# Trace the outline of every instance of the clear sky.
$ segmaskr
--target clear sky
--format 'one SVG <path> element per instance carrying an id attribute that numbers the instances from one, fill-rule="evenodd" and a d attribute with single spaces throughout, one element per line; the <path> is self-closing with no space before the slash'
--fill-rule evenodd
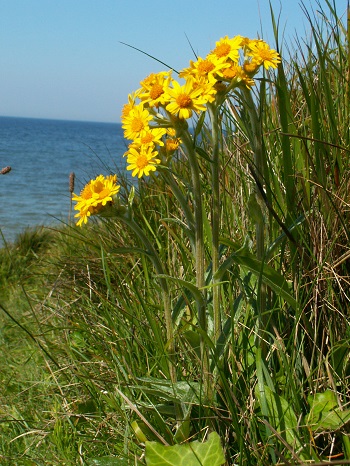
<path id="1" fill-rule="evenodd" d="M 125 42 L 146 52 L 178 70 L 187 66 L 190 59 L 194 58 L 188 39 L 197 55 L 204 57 L 215 45 L 215 41 L 226 35 L 232 37 L 238 34 L 252 38 L 263 37 L 272 47 L 274 43 L 271 22 L 269 0 L 156 0 L 0 0 L 0 115 L 81 120 L 119 122 L 121 110 L 128 94 L 139 87 L 139 82 L 150 73 L 167 69 L 152 59 L 120 43 Z M 298 0 L 271 0 L 275 15 L 280 14 L 281 31 L 285 29 L 285 38 L 290 45 L 296 34 L 303 37 L 308 27 Z M 334 0 L 339 17 L 345 13 L 347 0 Z M 317 10 L 318 0 L 305 0 L 306 7 Z M 324 0 L 318 1 L 328 11 Z"/>

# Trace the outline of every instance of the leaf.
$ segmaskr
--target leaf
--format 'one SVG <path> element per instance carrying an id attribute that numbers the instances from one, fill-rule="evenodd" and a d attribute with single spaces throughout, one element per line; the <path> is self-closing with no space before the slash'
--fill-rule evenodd
<path id="1" fill-rule="evenodd" d="M 146 463 L 149 466 L 164 466 L 168 465 L 175 466 L 219 466 L 225 463 L 225 459 L 219 436 L 216 432 L 212 432 L 208 437 L 207 441 L 203 443 L 196 441 L 180 445 L 168 446 L 164 446 L 157 442 L 146 442 L 146 449 L 145 453 Z"/>
<path id="2" fill-rule="evenodd" d="M 221 279 L 226 270 L 227 270 L 235 263 L 241 266 L 245 267 L 258 277 L 276 293 L 276 295 L 282 297 L 293 309 L 297 309 L 297 302 L 290 292 L 287 282 L 284 277 L 269 265 L 258 260 L 253 254 L 248 251 L 246 247 L 237 250 L 224 261 L 219 268 L 215 276 L 217 280 Z"/>
<path id="3" fill-rule="evenodd" d="M 257 387 L 256 393 L 259 400 L 260 405 L 262 405 L 263 399 L 266 402 L 268 414 L 268 421 L 274 428 L 287 442 L 295 451 L 299 451 L 299 458 L 305 461 L 310 459 L 309 454 L 304 450 L 304 446 L 298 435 L 298 421 L 295 413 L 287 400 L 271 390 L 267 385 L 264 385 L 262 394 Z"/>
<path id="4" fill-rule="evenodd" d="M 156 397 L 167 401 L 176 402 L 191 403 L 200 399 L 200 384 L 197 382 L 189 383 L 186 381 L 180 381 L 175 383 L 175 384 L 168 380 L 149 377 L 145 377 L 136 379 L 144 385 L 132 385 L 131 388 L 138 389 L 145 393 L 156 396 Z"/>
<path id="5" fill-rule="evenodd" d="M 265 384 L 264 390 L 269 413 L 269 420 L 273 427 L 279 432 L 284 435 L 287 441 L 291 445 L 296 444 L 300 446 L 298 441 L 296 442 L 297 438 L 295 430 L 298 424 L 296 415 L 293 410 L 289 404 L 285 399 L 274 392 L 267 386 Z"/>
<path id="6" fill-rule="evenodd" d="M 163 274 L 159 274 L 156 278 L 162 278 L 166 279 L 171 280 L 186 288 L 190 291 L 197 303 L 198 303 L 202 306 L 205 306 L 205 302 L 202 294 L 198 287 L 192 283 L 189 282 L 178 278 Z"/>
<path id="7" fill-rule="evenodd" d="M 350 375 L 350 355 L 349 351 L 350 349 L 350 345 L 348 340 L 340 340 L 333 346 L 327 356 L 327 361 L 331 366 L 334 371 L 338 376 L 340 378 L 345 377 Z"/>
<path id="8" fill-rule="evenodd" d="M 338 406 L 337 399 L 335 393 L 330 390 L 326 390 L 325 392 L 307 396 L 310 407 L 310 411 L 305 420 L 308 427 L 313 431 L 333 430 L 332 431 L 338 430 L 350 421 L 350 410 L 341 410 Z"/>
<path id="9" fill-rule="evenodd" d="M 326 390 L 325 392 L 321 393 L 317 393 L 314 395 L 308 395 L 308 402 L 310 406 L 310 413 L 318 414 L 324 410 L 329 411 L 337 407 L 338 405 L 336 396 L 334 392 L 330 390 Z"/>

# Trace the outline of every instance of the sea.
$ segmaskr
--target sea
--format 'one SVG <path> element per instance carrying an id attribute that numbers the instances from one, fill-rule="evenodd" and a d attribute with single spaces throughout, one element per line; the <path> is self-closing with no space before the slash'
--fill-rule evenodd
<path id="1" fill-rule="evenodd" d="M 74 192 L 78 195 L 86 182 L 100 174 L 107 175 L 125 170 L 125 160 L 123 156 L 126 149 L 126 142 L 123 136 L 123 131 L 120 123 L 104 123 L 26 118 L 8 117 L 0 117 L 0 170 L 6 167 L 11 167 L 11 171 L 0 175 L 0 247 L 7 243 L 15 242 L 18 235 L 26 229 L 41 225 L 48 226 L 56 226 L 67 222 L 69 218 L 70 204 L 69 181 L 71 172 L 75 174 L 75 183 Z"/>

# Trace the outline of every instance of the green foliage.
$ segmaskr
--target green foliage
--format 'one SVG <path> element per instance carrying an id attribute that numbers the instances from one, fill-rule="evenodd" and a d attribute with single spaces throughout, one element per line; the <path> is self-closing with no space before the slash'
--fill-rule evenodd
<path id="1" fill-rule="evenodd" d="M 350 461 L 349 422 L 350 371 L 349 346 L 349 148 L 349 51 L 345 26 L 327 0 L 317 13 L 304 11 L 310 22 L 311 40 L 297 40 L 296 47 L 282 45 L 276 25 L 276 41 L 283 58 L 276 74 L 265 72 L 252 94 L 240 91 L 231 95 L 215 116 L 194 121 L 195 147 L 189 147 L 195 167 L 188 162 L 187 146 L 153 177 L 133 185 L 121 176 L 120 204 L 115 217 L 89 220 L 88 227 L 28 231 L 0 251 L 1 309 L 0 402 L 0 460 L 13 464 L 87 464 L 93 466 L 116 464 L 201 464 L 270 465 L 320 462 L 339 457 Z M 213 194 L 219 189 L 219 210 L 214 213 Z M 200 197 L 193 183 L 193 169 L 199 181 Z M 213 132 L 209 121 L 218 122 L 221 131 Z M 201 241 L 198 247 L 198 221 Z"/>
<path id="2" fill-rule="evenodd" d="M 308 400 L 310 407 L 310 411 L 305 420 L 306 423 L 312 431 L 323 431 L 327 430 L 336 431 L 342 428 L 346 423 L 350 421 L 350 410 L 342 407 L 338 407 L 338 401 L 335 393 L 330 390 L 328 390 L 322 393 L 316 393 L 315 396 L 309 395 Z"/>
<path id="3" fill-rule="evenodd" d="M 171 465 L 182 466 L 195 466 L 199 465 L 204 466 L 219 466 L 225 463 L 225 459 L 221 445 L 219 435 L 214 432 L 208 435 L 208 440 L 204 443 L 196 441 L 183 445 L 165 446 L 155 442 L 146 442 L 146 453 L 145 451 L 146 463 L 149 466 Z"/>

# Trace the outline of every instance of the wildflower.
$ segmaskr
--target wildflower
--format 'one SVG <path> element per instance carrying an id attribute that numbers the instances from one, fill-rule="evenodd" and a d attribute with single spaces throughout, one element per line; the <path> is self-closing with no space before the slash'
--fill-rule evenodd
<path id="1" fill-rule="evenodd" d="M 166 138 L 165 147 L 167 152 L 170 153 L 174 152 L 177 150 L 181 143 L 181 139 L 179 138 L 168 138 L 167 140 Z"/>
<path id="2" fill-rule="evenodd" d="M 125 117 L 122 117 L 122 128 L 125 130 L 124 133 L 125 138 L 132 140 L 140 136 L 141 132 L 145 130 L 149 130 L 149 123 L 153 118 L 151 114 L 144 108 L 143 104 L 139 104 L 134 106 Z"/>
<path id="3" fill-rule="evenodd" d="M 225 69 L 223 73 L 223 79 L 233 82 L 238 86 L 241 84 L 243 84 L 249 89 L 255 84 L 254 80 L 247 74 L 244 71 L 242 67 L 236 64 L 232 64 L 229 68 Z"/>
<path id="4" fill-rule="evenodd" d="M 217 82 L 215 78 L 212 76 L 208 78 L 202 77 L 193 79 L 193 89 L 196 90 L 200 90 L 200 95 L 198 96 L 202 96 L 205 100 L 205 101 L 210 103 L 214 101 L 215 100 L 215 96 L 217 92 L 216 86 Z"/>
<path id="5" fill-rule="evenodd" d="M 150 172 L 156 170 L 156 165 L 160 163 L 160 159 L 157 159 L 158 151 L 153 151 L 153 147 L 147 146 L 140 146 L 139 148 L 135 148 L 132 144 L 127 153 L 127 164 L 128 162 L 127 170 L 132 170 L 132 176 L 137 176 L 140 178 L 144 175 L 149 176 Z"/>
<path id="6" fill-rule="evenodd" d="M 77 203 L 74 209 L 80 211 L 74 216 L 79 218 L 77 225 L 80 226 L 84 223 L 86 224 L 89 216 L 97 214 L 107 205 L 113 203 L 113 197 L 119 192 L 120 186 L 116 184 L 117 180 L 116 174 L 105 177 L 100 175 L 95 179 L 86 184 L 79 195 L 73 194 L 72 200 L 77 201 Z"/>
<path id="7" fill-rule="evenodd" d="M 219 58 L 214 55 L 206 57 L 205 59 L 199 57 L 197 61 L 190 61 L 190 67 L 184 69 L 180 71 L 179 76 L 185 78 L 192 76 L 198 79 L 205 77 L 208 78 L 213 77 L 222 76 L 222 70 L 229 66 L 226 62 L 225 57 Z"/>
<path id="8" fill-rule="evenodd" d="M 193 79 L 188 79 L 182 87 L 177 81 L 173 81 L 173 87 L 166 90 L 166 98 L 169 102 L 166 106 L 166 110 L 170 113 L 177 116 L 182 119 L 187 119 L 191 117 L 193 113 L 193 111 L 198 112 L 206 110 L 205 103 L 209 100 L 202 93 L 202 89 L 193 87 Z"/>
<path id="9" fill-rule="evenodd" d="M 138 137 L 134 139 L 133 143 L 135 143 L 132 145 L 142 146 L 140 145 L 146 146 L 150 146 L 159 145 L 163 147 L 164 143 L 161 138 L 166 133 L 166 129 L 164 128 L 151 128 L 147 130 L 143 130 Z"/>
<path id="10" fill-rule="evenodd" d="M 230 39 L 227 35 L 216 42 L 216 47 L 210 53 L 207 58 L 214 56 L 218 59 L 223 58 L 232 60 L 234 62 L 238 62 L 239 56 L 239 49 L 241 48 L 242 38 L 241 36 L 236 36 Z"/>
<path id="11" fill-rule="evenodd" d="M 167 72 L 162 72 L 155 74 L 153 73 L 140 83 L 142 87 L 140 91 L 139 97 L 144 104 L 147 103 L 151 107 L 157 107 L 165 104 L 165 91 L 169 84 L 171 80 L 171 71 Z"/>
<path id="12" fill-rule="evenodd" d="M 139 91 L 136 92 L 128 95 L 128 103 L 125 104 L 122 109 L 122 116 L 121 114 L 122 120 L 126 118 L 129 114 L 132 109 L 134 108 L 135 104 L 135 100 L 137 96 Z"/>
<path id="13" fill-rule="evenodd" d="M 248 46 L 249 50 L 247 53 L 248 56 L 252 57 L 252 61 L 258 65 L 263 65 L 265 69 L 269 69 L 270 67 L 275 68 L 277 67 L 277 64 L 281 62 L 280 56 L 276 50 L 270 49 L 269 45 L 265 42 L 261 40 L 257 40 L 255 41 L 251 41 Z"/>
<path id="14" fill-rule="evenodd" d="M 251 76 L 255 74 L 256 74 L 257 70 L 258 70 L 259 66 L 256 61 L 245 61 L 243 65 L 243 69 L 245 73 Z"/>

